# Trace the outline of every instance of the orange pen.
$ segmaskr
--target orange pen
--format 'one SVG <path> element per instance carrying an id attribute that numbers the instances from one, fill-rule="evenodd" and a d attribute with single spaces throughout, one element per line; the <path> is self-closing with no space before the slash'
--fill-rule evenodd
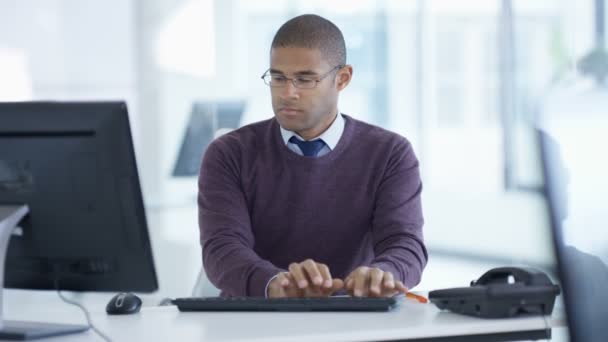
<path id="1" fill-rule="evenodd" d="M 405 295 L 407 299 L 408 298 L 414 299 L 420 302 L 421 303 L 428 303 L 428 299 L 423 296 L 415 294 L 411 292 L 407 292 Z"/>

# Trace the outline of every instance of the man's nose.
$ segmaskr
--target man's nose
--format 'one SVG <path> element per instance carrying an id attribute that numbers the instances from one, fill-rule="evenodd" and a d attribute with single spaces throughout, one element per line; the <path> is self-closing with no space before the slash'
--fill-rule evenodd
<path id="1" fill-rule="evenodd" d="M 288 80 L 285 85 L 282 89 L 282 93 L 285 98 L 294 98 L 298 97 L 299 93 L 298 92 L 298 88 L 295 87 L 292 80 Z"/>

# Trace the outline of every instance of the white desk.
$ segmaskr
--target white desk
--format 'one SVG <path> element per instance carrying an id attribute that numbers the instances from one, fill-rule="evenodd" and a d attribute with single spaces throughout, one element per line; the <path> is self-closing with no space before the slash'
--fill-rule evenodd
<path id="1" fill-rule="evenodd" d="M 95 325 L 115 341 L 261 341 L 267 342 L 324 341 L 353 341 L 422 339 L 428 341 L 454 340 L 456 336 L 462 336 L 462 341 L 490 341 L 498 337 L 504 340 L 549 338 L 551 327 L 565 327 L 565 319 L 555 309 L 552 317 L 535 317 L 508 319 L 482 319 L 441 312 L 433 304 L 421 304 L 405 298 L 394 311 L 383 313 L 227 313 L 179 312 L 175 306 L 155 307 L 144 307 L 140 313 L 126 316 L 109 316 L 100 308 L 89 308 Z M 82 314 L 67 306 L 62 311 L 60 307 L 42 308 L 34 312 L 6 312 L 6 318 L 12 320 L 35 320 L 51 322 L 80 324 L 85 321 Z M 84 333 L 42 340 L 47 341 L 101 341 L 92 331 Z"/>

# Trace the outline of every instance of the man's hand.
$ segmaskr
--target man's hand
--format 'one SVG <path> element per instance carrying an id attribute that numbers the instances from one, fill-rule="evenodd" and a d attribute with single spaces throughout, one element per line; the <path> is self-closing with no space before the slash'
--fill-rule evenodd
<path id="1" fill-rule="evenodd" d="M 293 263 L 289 265 L 289 272 L 281 272 L 269 283 L 268 294 L 268 298 L 295 297 L 327 297 L 344 287 L 344 282 L 340 279 L 332 279 L 329 269 L 327 265 L 315 262 L 310 259 L 300 263 Z"/>
<path id="2" fill-rule="evenodd" d="M 372 268 L 364 266 L 361 266 L 352 271 L 345 280 L 345 287 L 347 291 L 351 296 L 360 297 L 391 297 L 398 293 L 402 293 L 406 294 L 408 290 L 401 281 L 395 281 L 392 273 L 383 271 L 378 268 Z"/>

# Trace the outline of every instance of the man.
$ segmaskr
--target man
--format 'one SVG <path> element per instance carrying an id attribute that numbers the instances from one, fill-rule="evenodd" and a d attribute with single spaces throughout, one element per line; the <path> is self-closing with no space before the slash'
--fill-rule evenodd
<path id="1" fill-rule="evenodd" d="M 337 108 L 339 93 L 351 82 L 353 67 L 346 64 L 345 42 L 341 32 L 332 22 L 315 15 L 302 15 L 288 21 L 276 33 L 270 49 L 270 67 L 262 77 L 270 87 L 274 118 L 246 126 L 218 138 L 208 148 L 203 159 L 199 181 L 199 220 L 204 267 L 210 281 L 221 290 L 223 296 L 256 296 L 279 297 L 324 296 L 343 290 L 354 296 L 392 296 L 417 284 L 428 259 L 422 236 L 423 221 L 420 201 L 421 185 L 417 160 L 409 142 L 403 137 L 339 113 Z"/>

